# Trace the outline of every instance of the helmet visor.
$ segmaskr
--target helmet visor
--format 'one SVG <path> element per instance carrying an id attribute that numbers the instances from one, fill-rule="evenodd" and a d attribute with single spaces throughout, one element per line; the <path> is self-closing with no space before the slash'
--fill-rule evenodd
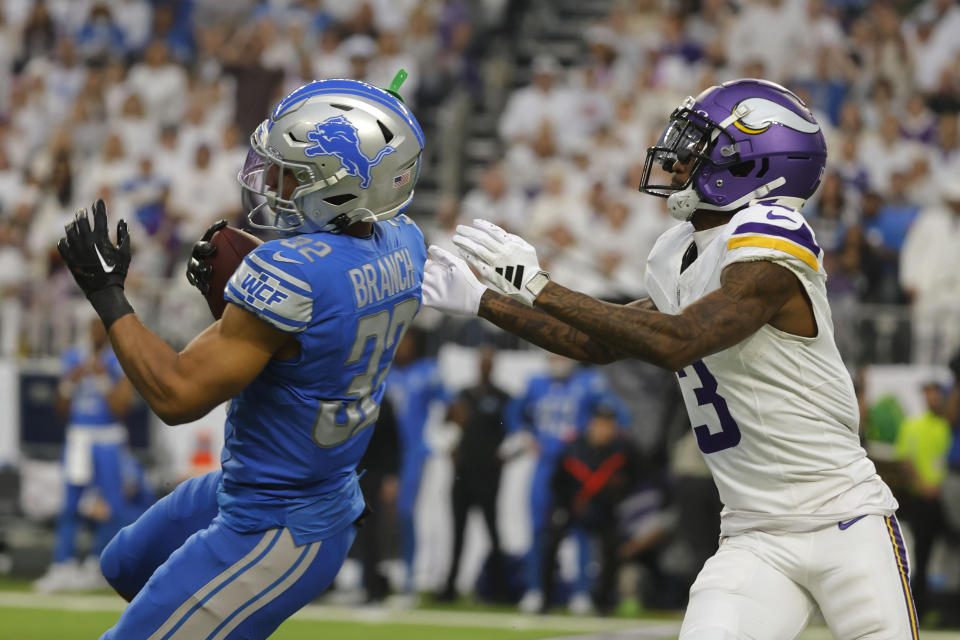
<path id="1" fill-rule="evenodd" d="M 303 168 L 270 157 L 261 151 L 252 139 L 252 144 L 238 178 L 242 191 L 242 203 L 244 212 L 252 227 L 288 231 L 300 226 L 303 219 L 293 197 L 300 183 L 296 176 Z"/>
<path id="2" fill-rule="evenodd" d="M 692 120 L 690 110 L 685 108 L 674 111 L 670 121 L 653 147 L 648 148 L 644 170 L 639 189 L 643 192 L 661 197 L 667 197 L 670 193 L 687 188 L 692 184 L 693 178 L 703 162 L 709 161 L 708 154 L 712 140 L 711 125 Z M 686 169 L 690 163 L 685 180 L 677 180 L 682 173 L 679 169 Z"/>

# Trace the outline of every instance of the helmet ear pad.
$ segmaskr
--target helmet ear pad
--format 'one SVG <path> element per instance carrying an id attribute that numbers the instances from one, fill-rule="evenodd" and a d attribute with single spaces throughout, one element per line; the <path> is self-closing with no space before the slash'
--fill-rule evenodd
<path id="1" fill-rule="evenodd" d="M 764 155 L 756 158 L 748 157 L 732 163 L 728 159 L 722 166 L 707 161 L 700 167 L 694 180 L 695 187 L 705 201 L 715 203 L 719 206 L 724 206 L 755 189 L 757 185 L 779 176 L 784 176 L 788 184 L 770 192 L 769 197 L 785 196 L 796 197 L 796 192 L 813 194 L 818 187 L 822 176 L 822 171 L 816 174 L 811 181 L 807 169 L 812 159 L 809 155 L 791 154 L 779 154 L 777 155 Z"/>

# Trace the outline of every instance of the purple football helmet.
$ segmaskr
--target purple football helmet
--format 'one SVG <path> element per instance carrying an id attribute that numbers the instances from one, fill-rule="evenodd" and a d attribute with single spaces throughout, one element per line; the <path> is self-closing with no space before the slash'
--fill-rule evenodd
<path id="1" fill-rule="evenodd" d="M 688 220 L 696 210 L 736 211 L 756 199 L 771 198 L 798 209 L 817 190 L 827 157 L 826 145 L 819 125 L 811 112 L 797 96 L 779 84 L 757 79 L 739 79 L 708 88 L 696 97 L 687 97 L 671 115 L 669 123 L 656 144 L 648 149 L 640 191 L 668 199 L 668 208 L 675 219 Z M 676 161 L 683 163 L 693 161 L 688 181 L 682 185 L 669 184 L 663 185 L 651 184 L 654 172 L 663 169 L 669 175 Z"/>

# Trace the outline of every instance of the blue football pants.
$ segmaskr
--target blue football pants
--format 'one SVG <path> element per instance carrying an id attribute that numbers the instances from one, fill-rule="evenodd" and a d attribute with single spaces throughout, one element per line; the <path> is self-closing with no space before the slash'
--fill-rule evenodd
<path id="1" fill-rule="evenodd" d="M 425 464 L 428 458 L 428 454 L 419 452 L 404 456 L 401 461 L 399 480 L 399 493 L 397 501 L 397 510 L 400 528 L 401 546 L 401 556 L 406 568 L 404 591 L 412 592 L 414 588 L 414 578 L 416 547 L 415 510 Z"/>
<path id="2" fill-rule="evenodd" d="M 253 533 L 236 533 L 216 517 L 216 493 L 220 471 L 183 482 L 174 492 L 156 504 L 135 523 L 123 529 L 105 551 L 101 564 L 106 577 L 121 594 L 135 596 L 114 627 L 104 634 L 100 640 L 250 640 L 267 638 L 284 620 L 324 591 L 337 575 L 356 534 L 352 525 L 324 540 L 297 546 L 287 528 L 279 528 Z"/>
<path id="3" fill-rule="evenodd" d="M 93 467 L 94 473 L 91 485 L 97 487 L 110 509 L 110 516 L 108 520 L 97 525 L 93 548 L 90 551 L 91 555 L 98 555 L 102 552 L 104 542 L 110 540 L 122 525 L 125 511 L 120 463 L 121 446 L 113 444 L 95 444 L 92 449 Z M 66 483 L 65 502 L 57 523 L 53 558 L 54 562 L 65 562 L 75 557 L 75 539 L 80 522 L 79 505 L 81 498 L 88 485 L 77 485 Z"/>

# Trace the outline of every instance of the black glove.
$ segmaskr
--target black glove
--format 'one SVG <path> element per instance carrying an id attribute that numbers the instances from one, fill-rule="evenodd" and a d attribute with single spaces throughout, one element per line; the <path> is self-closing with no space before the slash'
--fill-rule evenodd
<path id="1" fill-rule="evenodd" d="M 87 209 L 78 209 L 73 222 L 65 226 L 65 236 L 60 239 L 57 248 L 78 284 L 101 318 L 108 330 L 116 319 L 133 311 L 123 292 L 124 281 L 127 274 L 131 256 L 130 242 L 125 221 L 120 220 L 117 225 L 117 246 L 113 245 L 108 236 L 106 206 L 101 198 L 92 205 L 94 224 L 91 230 Z"/>
<path id="2" fill-rule="evenodd" d="M 214 234 L 228 224 L 226 220 L 221 219 L 207 229 L 201 239 L 194 244 L 190 258 L 187 264 L 186 275 L 188 282 L 199 290 L 204 296 L 208 294 L 213 271 L 212 266 L 205 259 L 212 256 L 216 253 L 216 246 L 210 242 Z"/>

